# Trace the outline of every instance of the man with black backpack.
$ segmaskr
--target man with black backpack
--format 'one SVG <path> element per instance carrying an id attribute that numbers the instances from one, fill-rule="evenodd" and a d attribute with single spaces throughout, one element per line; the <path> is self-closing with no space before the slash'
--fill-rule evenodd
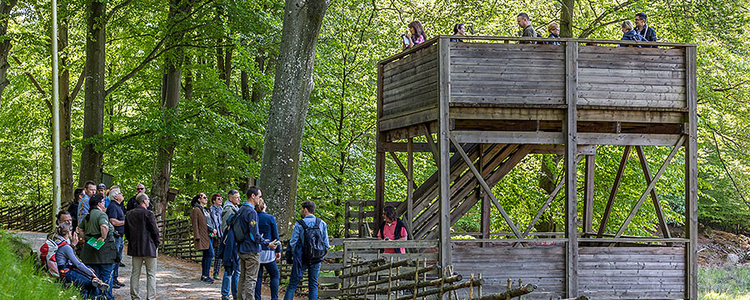
<path id="1" fill-rule="evenodd" d="M 313 300 L 318 299 L 318 276 L 322 261 L 326 254 L 329 247 L 329 243 L 326 223 L 314 215 L 315 207 L 315 203 L 311 201 L 306 201 L 301 204 L 300 211 L 302 218 L 295 223 L 290 243 L 290 247 L 293 251 L 293 262 L 290 280 L 285 293 L 284 300 L 293 300 L 294 294 L 306 269 L 308 272 L 308 299 Z"/>
<path id="2" fill-rule="evenodd" d="M 275 249 L 278 244 L 276 240 L 270 241 L 261 236 L 258 229 L 258 216 L 255 207 L 259 202 L 262 197 L 262 192 L 258 187 L 252 186 L 247 190 L 247 201 L 242 204 L 234 219 L 232 221 L 233 233 L 237 243 L 240 260 L 240 275 L 238 287 L 238 300 L 254 300 L 256 283 L 260 265 L 260 259 L 261 245 L 265 246 L 271 249 Z"/>

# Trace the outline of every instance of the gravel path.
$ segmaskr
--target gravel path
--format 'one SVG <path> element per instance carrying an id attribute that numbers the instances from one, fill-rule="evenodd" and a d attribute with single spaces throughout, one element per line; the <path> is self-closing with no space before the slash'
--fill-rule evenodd
<path id="1" fill-rule="evenodd" d="M 216 281 L 212 284 L 208 284 L 200 281 L 200 272 L 201 268 L 200 264 L 170 257 L 164 255 L 160 255 L 157 262 L 157 299 L 221 299 L 220 288 L 221 290 L 221 281 Z M 132 263 L 131 257 L 126 255 L 127 249 L 127 242 L 125 248 L 123 255 L 123 262 L 126 266 L 120 268 L 119 280 L 126 285 L 119 289 L 115 289 L 113 293 L 117 299 L 130 299 L 129 288 Z M 11 231 L 15 234 L 26 239 L 34 251 L 38 251 L 46 238 L 46 233 Z M 141 275 L 141 298 L 145 298 L 146 289 L 145 274 L 145 266 Z M 270 299 L 268 286 L 264 284 L 263 295 L 263 299 Z M 283 291 L 280 291 L 278 296 L 283 297 Z"/>

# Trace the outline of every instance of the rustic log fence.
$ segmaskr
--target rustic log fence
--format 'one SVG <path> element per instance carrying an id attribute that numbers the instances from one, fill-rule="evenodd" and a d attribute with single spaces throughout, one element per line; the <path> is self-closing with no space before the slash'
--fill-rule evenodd
<path id="1" fill-rule="evenodd" d="M 52 202 L 35 205 L 18 205 L 4 206 L 0 207 L 0 226 L 6 230 L 17 230 L 41 232 L 51 232 L 53 219 L 51 214 L 52 204 Z"/>

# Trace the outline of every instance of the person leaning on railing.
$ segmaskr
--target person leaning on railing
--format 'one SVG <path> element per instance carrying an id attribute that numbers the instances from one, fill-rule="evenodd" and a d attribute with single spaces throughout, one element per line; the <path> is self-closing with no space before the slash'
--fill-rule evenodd
<path id="1" fill-rule="evenodd" d="M 634 28 L 633 23 L 629 20 L 627 20 L 622 23 L 621 27 L 622 33 L 623 31 L 623 36 L 620 40 L 641 41 L 647 41 L 644 37 L 639 34 Z M 634 45 L 623 45 L 632 47 Z M 620 46 L 624 46 L 622 45 L 618 45 L 618 47 Z M 637 46 L 640 47 L 640 45 Z"/>
<path id="2" fill-rule="evenodd" d="M 548 32 L 550 33 L 548 37 L 547 38 L 555 39 L 559 39 L 560 27 L 558 23 L 552 23 L 548 25 Z M 557 45 L 561 45 L 561 42 L 557 41 L 553 41 L 555 42 L 545 42 L 545 44 Z"/>
<path id="3" fill-rule="evenodd" d="M 388 241 L 395 240 L 408 240 L 408 234 L 404 223 L 397 217 L 395 208 L 392 206 L 386 206 L 383 210 L 382 216 L 384 221 L 380 225 L 377 235 L 380 240 Z M 405 253 L 405 248 L 385 248 L 382 253 Z"/>
<path id="4" fill-rule="evenodd" d="M 415 46 L 425 42 L 427 38 L 423 28 L 419 21 L 414 21 L 408 24 L 408 28 L 409 30 L 407 34 L 402 35 L 403 40 L 402 49 L 403 50 L 409 49 Z"/>

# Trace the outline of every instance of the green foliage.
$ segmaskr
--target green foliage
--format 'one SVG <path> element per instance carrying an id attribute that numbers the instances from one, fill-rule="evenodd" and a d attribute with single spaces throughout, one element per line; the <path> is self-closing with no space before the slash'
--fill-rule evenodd
<path id="1" fill-rule="evenodd" d="M 18 238 L 4 231 L 0 231 L 0 263 L 3 267 L 0 270 L 0 298 L 7 299 L 82 299 L 80 293 L 74 288 L 63 288 L 61 284 L 52 280 L 52 278 L 43 273 L 38 270 L 33 256 L 29 254 L 30 249 Z"/>
<path id="2" fill-rule="evenodd" d="M 225 192 L 259 175 L 265 129 L 282 26 L 284 2 L 273 0 L 199 2 L 187 19 L 167 19 L 167 3 L 149 0 L 129 2 L 109 17 L 107 25 L 107 89 L 114 87 L 107 98 L 104 134 L 92 139 L 104 154 L 104 169 L 129 195 L 137 182 L 150 186 L 157 149 L 166 142 L 161 136 L 174 136 L 176 143 L 170 186 L 180 190 L 180 197 L 170 207 L 178 217 L 187 206 L 188 198 L 199 192 Z M 429 37 L 450 33 L 454 23 L 465 23 L 470 35 L 517 35 L 516 13 L 528 12 L 536 29 L 546 36 L 546 24 L 559 21 L 560 1 L 380 1 L 346 0 L 331 2 L 317 44 L 314 84 L 303 140 L 297 201 L 316 200 L 333 236 L 341 236 L 345 200 L 373 200 L 374 182 L 377 61 L 399 52 L 399 37 L 412 20 L 420 20 Z M 743 0 L 676 1 L 605 1 L 577 2 L 574 35 L 603 39 L 619 39 L 619 23 L 640 11 L 650 14 L 648 21 L 663 41 L 698 43 L 699 157 L 699 216 L 702 223 L 735 228 L 749 228 L 750 141 L 748 103 L 750 72 L 748 43 L 744 36 L 750 16 Z M 21 61 L 20 65 L 11 60 L 10 84 L 3 95 L 0 117 L 0 202 L 38 202 L 51 198 L 51 115 L 47 104 L 51 84 L 49 61 L 49 6 L 45 1 L 21 1 L 11 15 L 9 35 L 14 46 L 10 54 Z M 526 158 L 494 188 L 495 194 L 516 224 L 525 229 L 549 195 L 539 185 L 542 163 L 560 180 L 562 163 L 535 154 Z M 164 60 L 173 55 L 162 43 L 168 33 L 184 28 L 183 97 L 177 111 L 162 112 L 161 90 Z M 75 86 L 84 64 L 85 2 L 78 0 L 60 1 L 60 19 L 68 23 L 68 46 L 61 52 L 71 76 L 70 90 Z M 684 159 L 679 152 L 655 188 L 669 223 L 684 223 Z M 629 159 L 606 232 L 615 233 L 647 186 L 635 153 Z M 623 147 L 598 147 L 594 196 L 594 229 L 598 229 L 622 153 Z M 400 201 L 406 198 L 406 178 L 392 158 L 386 157 L 386 201 Z M 657 231 L 654 206 L 649 196 L 626 231 L 627 235 L 652 235 Z M 82 89 L 72 105 L 73 170 L 77 173 L 80 160 L 84 102 Z M 554 198 L 540 221 L 559 230 L 564 222 L 562 193 Z M 415 158 L 415 180 L 419 185 L 437 169 L 430 153 L 416 153 Z M 667 146 L 645 148 L 652 175 L 656 172 L 670 150 Z M 454 226 L 456 231 L 478 232 L 479 213 L 476 207 Z M 232 70 L 227 86 L 218 62 L 231 49 Z M 493 232 L 510 230 L 493 208 Z M 258 97 L 242 97 L 241 71 L 248 75 L 248 88 Z M 162 116 L 172 114 L 177 121 L 165 123 Z M 583 163 L 575 176 L 583 183 Z M 579 184 L 578 200 L 583 198 L 583 184 Z M 39 92 L 28 75 L 41 84 Z M 406 163 L 406 154 L 397 154 L 400 161 Z M 120 2 L 108 4 L 111 10 Z"/>

